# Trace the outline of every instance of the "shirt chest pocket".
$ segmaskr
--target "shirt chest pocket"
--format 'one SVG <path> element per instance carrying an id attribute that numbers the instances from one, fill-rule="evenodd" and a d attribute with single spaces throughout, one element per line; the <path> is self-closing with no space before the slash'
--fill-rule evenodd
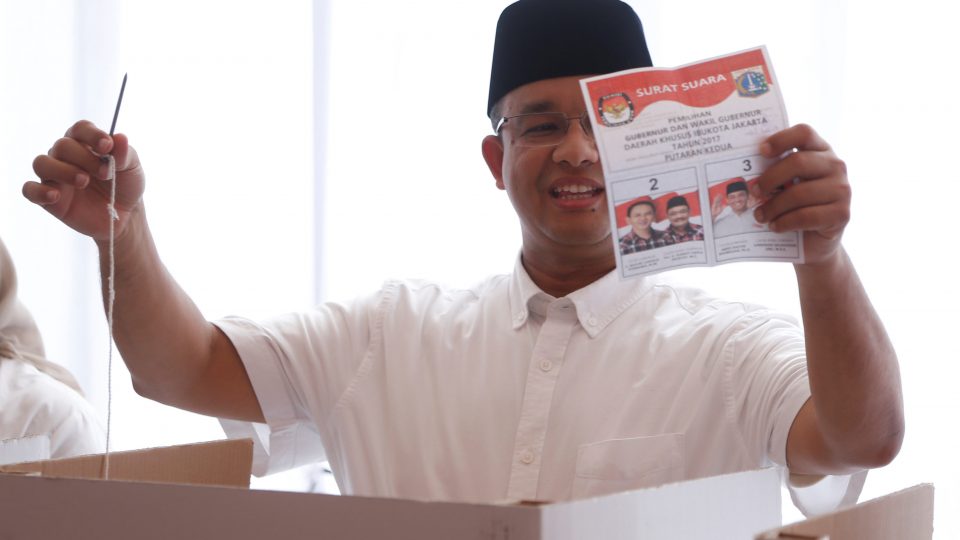
<path id="1" fill-rule="evenodd" d="M 656 436 L 609 440 L 583 445 L 579 448 L 572 494 L 575 499 L 659 485 L 684 479 L 684 451 L 682 434 L 667 434 Z"/>

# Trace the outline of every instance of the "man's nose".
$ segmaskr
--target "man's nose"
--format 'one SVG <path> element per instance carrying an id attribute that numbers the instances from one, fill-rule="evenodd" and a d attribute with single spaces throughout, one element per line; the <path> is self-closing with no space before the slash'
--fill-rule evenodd
<path id="1" fill-rule="evenodd" d="M 596 143 L 593 137 L 585 132 L 580 122 L 571 121 L 568 129 L 563 138 L 556 147 L 553 154 L 554 160 L 558 162 L 565 162 L 576 167 L 586 166 L 598 162 L 599 155 Z"/>

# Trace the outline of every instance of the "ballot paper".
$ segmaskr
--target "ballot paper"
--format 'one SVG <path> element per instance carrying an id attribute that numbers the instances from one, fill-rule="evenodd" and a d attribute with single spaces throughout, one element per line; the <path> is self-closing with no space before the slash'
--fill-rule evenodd
<path id="1" fill-rule="evenodd" d="M 755 207 L 764 202 L 748 193 L 759 175 L 775 161 L 759 155 L 759 144 L 770 135 L 787 127 L 787 118 L 779 86 L 765 48 L 761 47 L 674 68 L 643 68 L 584 79 L 580 82 L 603 167 L 613 242 L 620 276 L 626 278 L 687 266 L 708 266 L 744 260 L 803 262 L 803 245 L 801 232 L 774 233 L 753 218 Z"/>

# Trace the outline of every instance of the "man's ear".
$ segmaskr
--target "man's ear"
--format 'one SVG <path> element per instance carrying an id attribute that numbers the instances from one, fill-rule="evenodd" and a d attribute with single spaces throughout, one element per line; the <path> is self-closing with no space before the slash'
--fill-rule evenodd
<path id="1" fill-rule="evenodd" d="M 503 144 L 500 138 L 494 135 L 487 135 L 482 142 L 482 153 L 485 161 L 492 175 L 496 181 L 496 186 L 503 191 L 505 187 L 503 180 L 503 163 L 504 153 Z"/>

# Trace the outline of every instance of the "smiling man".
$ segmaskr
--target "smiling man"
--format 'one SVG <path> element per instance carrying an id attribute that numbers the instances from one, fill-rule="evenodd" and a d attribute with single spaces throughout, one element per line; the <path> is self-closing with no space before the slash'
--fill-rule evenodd
<path id="1" fill-rule="evenodd" d="M 714 201 L 712 212 L 714 216 L 714 235 L 720 237 L 743 233 L 768 230 L 765 225 L 757 222 L 753 212 L 749 205 L 748 187 L 745 181 L 737 180 L 726 185 L 726 192 L 727 206 L 721 209 L 722 205 L 721 200 Z"/>
<path id="2" fill-rule="evenodd" d="M 259 474 L 327 457 L 345 494 L 473 501 L 513 499 L 560 500 L 772 465 L 807 475 L 849 474 L 888 463 L 897 454 L 904 431 L 897 358 L 839 240 L 849 216 L 849 187 L 842 162 L 810 127 L 797 126 L 771 136 L 758 149 L 768 157 L 791 153 L 762 174 L 757 185 L 768 195 L 796 177 L 803 182 L 773 197 L 757 211 L 773 230 L 805 230 L 806 264 L 795 266 L 805 326 L 761 307 L 715 299 L 697 290 L 674 287 L 653 277 L 623 282 L 617 278 L 599 157 L 577 81 L 584 76 L 651 65 L 639 19 L 630 7 L 618 0 L 522 0 L 505 9 L 498 23 L 487 111 L 495 132 L 482 140 L 482 152 L 497 188 L 504 191 L 519 217 L 523 243 L 513 271 L 460 291 L 418 281 L 393 281 L 367 297 L 257 323 L 236 317 L 209 323 L 162 266 L 144 214 L 144 170 L 124 135 L 109 136 L 88 122 L 78 122 L 33 166 L 42 183 L 26 183 L 23 194 L 75 229 L 94 238 L 105 262 L 108 256 L 107 187 L 98 154 L 112 153 L 118 164 L 117 278 L 115 337 L 139 393 L 165 403 L 221 418 L 230 435 L 266 436 L 257 464 Z"/>
<path id="3" fill-rule="evenodd" d="M 670 225 L 665 232 L 665 239 L 668 244 L 674 244 L 691 241 L 704 240 L 703 226 L 690 222 L 690 209 L 688 200 L 682 196 L 675 196 L 668 200 L 667 205 L 667 215 Z"/>

